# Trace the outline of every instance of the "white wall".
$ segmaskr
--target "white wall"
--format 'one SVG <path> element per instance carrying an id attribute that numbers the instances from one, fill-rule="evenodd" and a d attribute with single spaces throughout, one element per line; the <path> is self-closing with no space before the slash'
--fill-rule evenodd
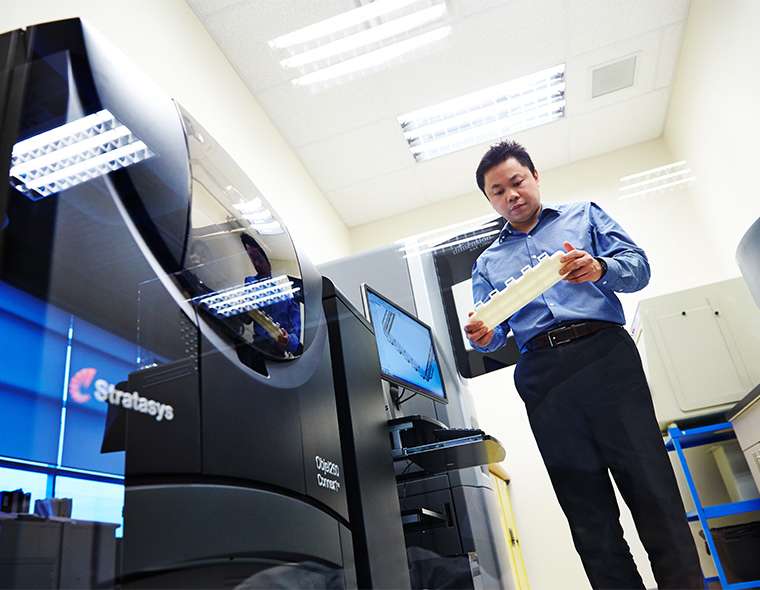
<path id="1" fill-rule="evenodd" d="M 4 2 L 0 11 L 0 32 L 39 23 L 74 17 L 85 17 L 106 37 L 168 94 L 182 103 L 234 158 L 283 218 L 296 241 L 303 245 L 312 260 L 318 263 L 346 255 L 351 251 L 348 230 L 285 141 L 186 3 L 182 0 L 132 0 L 125 2 L 82 0 L 31 0 L 24 2 Z"/>
<path id="2" fill-rule="evenodd" d="M 760 81 L 755 73 L 760 66 L 760 3 L 755 0 L 692 0 L 667 120 L 664 138 L 676 158 L 687 160 L 697 176 L 697 181 L 693 186 L 694 204 L 710 222 L 706 228 L 705 247 L 713 248 L 717 260 L 714 266 L 705 265 L 700 274 L 707 283 L 739 275 L 735 260 L 736 247 L 741 236 L 760 215 L 760 190 L 758 186 L 758 140 L 760 136 L 760 117 L 757 112 L 760 101 Z M 696 251 L 701 255 L 705 248 Z"/>

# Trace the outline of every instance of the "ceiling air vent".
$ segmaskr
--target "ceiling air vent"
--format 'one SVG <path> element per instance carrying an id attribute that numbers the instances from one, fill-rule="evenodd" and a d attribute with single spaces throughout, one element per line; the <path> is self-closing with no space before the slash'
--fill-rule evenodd
<path id="1" fill-rule="evenodd" d="M 622 60 L 603 66 L 597 68 L 592 71 L 592 98 L 596 98 L 620 90 L 633 86 L 635 78 L 636 61 L 637 57 L 634 55 Z"/>

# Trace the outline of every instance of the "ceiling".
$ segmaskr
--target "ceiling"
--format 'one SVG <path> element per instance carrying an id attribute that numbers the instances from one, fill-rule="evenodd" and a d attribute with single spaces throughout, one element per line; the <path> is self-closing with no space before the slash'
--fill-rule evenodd
<path id="1" fill-rule="evenodd" d="M 407 147 L 396 119 L 398 115 L 560 64 L 566 63 L 566 116 L 559 121 L 513 135 L 530 151 L 538 168 L 546 170 L 659 137 L 663 129 L 690 0 L 446 0 L 452 34 L 421 54 L 408 56 L 402 63 L 320 90 L 294 86 L 289 80 L 300 74 L 285 71 L 267 44 L 273 38 L 358 6 L 357 0 L 186 0 L 349 228 L 475 191 L 474 170 L 488 143 L 417 164 Z M 591 99 L 591 71 L 596 67 L 636 54 L 637 62 L 634 86 Z"/>

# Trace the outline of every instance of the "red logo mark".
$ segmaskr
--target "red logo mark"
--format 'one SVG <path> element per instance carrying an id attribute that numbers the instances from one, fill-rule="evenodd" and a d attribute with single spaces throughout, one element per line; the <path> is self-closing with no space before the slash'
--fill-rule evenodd
<path id="1" fill-rule="evenodd" d="M 91 395 L 82 391 L 91 385 L 97 370 L 94 368 L 82 368 L 71 379 L 69 385 L 69 394 L 73 400 L 81 404 L 88 402 L 91 398 Z"/>

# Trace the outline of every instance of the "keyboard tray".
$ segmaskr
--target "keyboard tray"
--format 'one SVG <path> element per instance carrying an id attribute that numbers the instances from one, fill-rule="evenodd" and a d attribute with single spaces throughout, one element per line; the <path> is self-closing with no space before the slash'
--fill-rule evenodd
<path id="1" fill-rule="evenodd" d="M 438 442 L 412 447 L 397 449 L 393 451 L 394 460 L 409 460 L 430 474 L 439 473 L 476 466 L 485 465 L 502 461 L 506 454 L 504 449 L 497 439 L 489 435 L 482 434 L 478 435 Z"/>

